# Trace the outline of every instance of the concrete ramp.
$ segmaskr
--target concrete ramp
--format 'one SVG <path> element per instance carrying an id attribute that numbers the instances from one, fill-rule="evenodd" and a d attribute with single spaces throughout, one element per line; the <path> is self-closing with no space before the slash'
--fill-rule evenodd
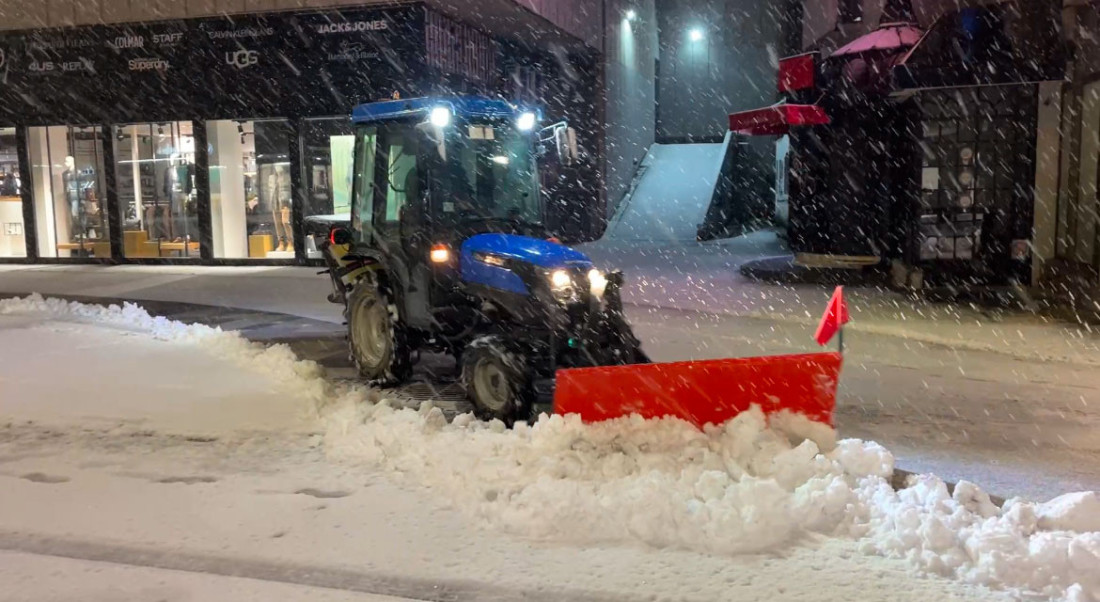
<path id="1" fill-rule="evenodd" d="M 613 241 L 695 241 L 699 225 L 704 222 L 714 195 L 730 140 L 728 135 L 723 143 L 709 144 L 654 144 L 642 164 L 636 187 L 631 195 L 623 201 L 608 227 L 602 240 Z"/>

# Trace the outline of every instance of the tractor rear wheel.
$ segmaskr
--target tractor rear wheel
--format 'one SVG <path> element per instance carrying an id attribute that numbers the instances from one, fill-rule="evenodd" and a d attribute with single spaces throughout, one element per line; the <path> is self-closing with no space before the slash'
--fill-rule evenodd
<path id="1" fill-rule="evenodd" d="M 518 420 L 524 420 L 530 417 L 532 396 L 525 358 L 509 349 L 501 337 L 491 336 L 475 340 L 462 352 L 462 378 L 468 395 L 475 407 L 477 415 L 483 420 L 499 419 L 510 427 Z"/>
<path id="2" fill-rule="evenodd" d="M 365 282 L 355 286 L 349 298 L 346 312 L 350 356 L 361 377 L 374 384 L 387 385 L 399 384 L 410 377 L 412 369 L 412 351 L 406 331 L 400 323 L 396 307 L 389 295 Z"/>

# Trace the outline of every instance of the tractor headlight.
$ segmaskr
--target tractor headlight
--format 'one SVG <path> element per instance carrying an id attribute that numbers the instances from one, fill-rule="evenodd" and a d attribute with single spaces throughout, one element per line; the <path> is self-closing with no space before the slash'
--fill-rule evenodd
<path id="1" fill-rule="evenodd" d="M 561 269 L 552 271 L 549 275 L 551 289 L 556 293 L 563 293 L 568 292 L 572 289 L 573 283 L 572 278 L 566 270 Z"/>
<path id="2" fill-rule="evenodd" d="M 517 126 L 520 131 L 527 132 L 533 130 L 537 124 L 538 118 L 536 114 L 532 112 L 523 112 L 517 120 Z"/>
<path id="3" fill-rule="evenodd" d="M 598 269 L 593 269 L 588 272 L 588 278 L 592 295 L 601 300 L 603 299 L 608 283 L 607 277 Z"/>
<path id="4" fill-rule="evenodd" d="M 451 124 L 452 118 L 452 113 L 450 108 L 446 106 L 439 106 L 432 108 L 429 114 L 429 120 L 432 125 L 439 128 L 446 128 Z"/>

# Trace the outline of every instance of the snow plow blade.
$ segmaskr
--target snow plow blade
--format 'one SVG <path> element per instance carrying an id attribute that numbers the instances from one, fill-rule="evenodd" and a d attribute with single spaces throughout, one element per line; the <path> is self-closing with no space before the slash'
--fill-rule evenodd
<path id="1" fill-rule="evenodd" d="M 579 414 L 584 422 L 595 422 L 637 414 L 644 418 L 676 417 L 702 428 L 706 423 L 721 424 L 756 404 L 768 415 L 785 410 L 831 426 L 842 359 L 839 353 L 819 353 L 671 363 L 570 369 L 557 371 L 553 411 L 558 414 Z"/>

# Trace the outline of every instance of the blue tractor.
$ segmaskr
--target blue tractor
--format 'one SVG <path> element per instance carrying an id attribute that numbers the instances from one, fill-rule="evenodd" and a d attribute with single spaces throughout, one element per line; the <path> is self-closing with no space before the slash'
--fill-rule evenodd
<path id="1" fill-rule="evenodd" d="M 456 359 L 462 383 L 480 418 L 512 422 L 525 419 L 553 399 L 555 372 L 567 368 L 628 365 L 649 362 L 624 317 L 620 297 L 622 273 L 601 273 L 584 253 L 560 244 L 545 225 L 537 161 L 551 152 L 567 163 L 576 160 L 575 133 L 564 123 L 542 128 L 539 113 L 500 100 L 476 97 L 453 97 L 386 101 L 357 106 L 352 117 L 355 128 L 354 175 L 351 214 L 331 229 L 324 252 L 335 289 L 329 299 L 345 305 L 350 355 L 361 377 L 375 384 L 398 385 L 409 379 L 421 352 L 452 354 Z"/>

